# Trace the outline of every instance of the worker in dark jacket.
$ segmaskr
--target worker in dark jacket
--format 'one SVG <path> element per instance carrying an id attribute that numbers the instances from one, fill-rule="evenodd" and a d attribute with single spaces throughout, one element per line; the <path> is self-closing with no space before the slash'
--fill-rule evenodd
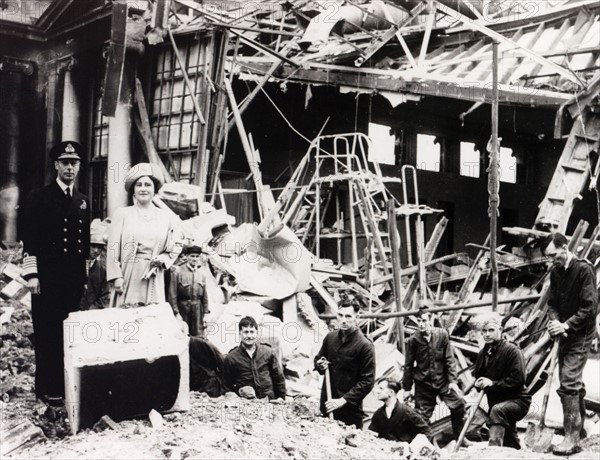
<path id="1" fill-rule="evenodd" d="M 229 352 L 224 361 L 223 377 L 226 390 L 236 392 L 241 396 L 249 398 L 256 397 L 260 399 L 267 397 L 271 399 L 285 399 L 286 389 L 282 368 L 270 344 L 258 342 L 258 326 L 254 318 L 248 316 L 241 319 L 239 326 L 241 338 L 240 346 L 236 347 Z"/>
<path id="2" fill-rule="evenodd" d="M 27 280 L 32 296 L 32 318 L 34 334 L 36 366 L 35 385 L 36 396 L 52 404 L 60 405 L 64 396 L 63 322 L 71 312 L 78 310 L 86 281 L 86 261 L 89 255 L 90 222 L 89 217 L 89 199 L 74 188 L 84 151 L 80 144 L 69 140 L 56 145 L 50 150 L 49 155 L 57 172 L 56 180 L 42 188 L 32 191 L 27 200 L 23 220 L 23 232 L 24 252 L 22 277 Z"/>
<path id="3" fill-rule="evenodd" d="M 429 422 L 437 403 L 435 398 L 439 397 L 450 408 L 453 436 L 456 441 L 462 429 L 465 412 L 465 403 L 462 392 L 457 383 L 457 375 L 455 362 L 448 332 L 443 329 L 433 327 L 430 313 L 425 309 L 420 309 L 417 315 L 418 330 L 406 341 L 406 349 L 403 380 L 403 388 L 405 392 L 410 391 L 414 382 L 415 388 L 414 392 L 415 408 Z"/>
<path id="4" fill-rule="evenodd" d="M 363 334 L 358 327 L 357 316 L 359 308 L 358 304 L 351 302 L 345 302 L 340 305 L 338 312 L 338 323 L 339 329 L 331 332 L 325 337 L 321 348 L 315 359 L 315 367 L 319 373 L 324 374 L 328 368 L 330 373 L 331 389 L 331 400 L 327 398 L 326 383 L 322 388 L 320 402 L 320 410 L 323 415 L 333 412 L 335 419 L 341 421 L 347 425 L 354 425 L 358 428 L 362 428 L 363 420 L 362 401 L 373 388 L 375 377 L 375 357 L 374 346 Z"/>
<path id="5" fill-rule="evenodd" d="M 378 399 L 385 404 L 375 412 L 372 418 L 369 429 L 376 432 L 379 437 L 393 441 L 406 442 L 410 443 L 419 434 L 423 434 L 429 438 L 431 435 L 429 425 L 417 411 L 405 404 L 400 403 L 397 398 L 397 394 L 401 387 L 401 383 L 397 381 L 389 379 L 383 379 L 375 386 L 375 393 Z"/>
<path id="6" fill-rule="evenodd" d="M 585 414 L 585 405 L 584 400 L 586 392 L 582 376 L 595 335 L 595 320 L 597 312 L 597 302 L 596 279 L 593 267 L 588 261 L 578 258 L 568 250 L 566 237 L 558 232 L 546 240 L 544 254 L 553 259 L 553 266 L 550 277 L 550 283 L 549 315 L 548 332 L 559 341 L 558 361 L 560 386 L 557 392 L 562 402 L 565 436 L 563 442 L 553 448 L 553 452 L 558 455 L 570 455 L 580 450 L 579 445 Z"/>
<path id="7" fill-rule="evenodd" d="M 516 422 L 525 417 L 528 412 L 532 399 L 525 389 L 525 363 L 521 350 L 515 345 L 502 338 L 502 330 L 501 319 L 499 315 L 491 315 L 483 324 L 482 334 L 486 345 L 478 353 L 473 375 L 476 379 L 475 387 L 485 392 L 489 408 L 489 446 L 504 446 L 517 449 L 521 448 L 516 428 Z"/>

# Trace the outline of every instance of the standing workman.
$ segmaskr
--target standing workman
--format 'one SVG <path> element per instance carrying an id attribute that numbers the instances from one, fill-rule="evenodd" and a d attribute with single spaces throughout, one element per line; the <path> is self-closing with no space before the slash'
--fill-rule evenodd
<path id="1" fill-rule="evenodd" d="M 521 448 L 516 428 L 516 422 L 522 419 L 527 415 L 531 402 L 531 397 L 525 390 L 525 362 L 521 350 L 515 345 L 502 338 L 503 329 L 500 315 L 492 314 L 483 323 L 482 332 L 485 345 L 478 353 L 473 374 L 476 379 L 475 386 L 479 391 L 484 391 L 487 398 L 489 409 L 489 417 L 487 423 L 489 427 L 489 446 L 503 446 L 517 449 Z"/>
<path id="2" fill-rule="evenodd" d="M 426 309 L 420 309 L 417 314 L 418 330 L 407 340 L 403 379 L 403 389 L 405 394 L 411 390 L 414 382 L 415 387 L 414 391 L 415 407 L 425 420 L 429 421 L 437 404 L 436 400 L 437 396 L 446 404 L 450 411 L 453 439 L 458 440 L 463 425 L 465 412 L 465 403 L 464 396 L 458 385 L 456 366 L 448 332 L 443 329 L 433 327 L 431 315 Z M 462 441 L 466 447 L 469 443 L 466 439 Z"/>
<path id="3" fill-rule="evenodd" d="M 36 397 L 50 404 L 60 405 L 64 396 L 63 324 L 69 313 L 77 310 L 83 293 L 86 280 L 86 260 L 89 255 L 90 238 L 89 199 L 74 188 L 75 181 L 79 172 L 83 150 L 81 145 L 72 141 L 65 141 L 56 145 L 50 150 L 49 155 L 57 172 L 57 179 L 43 188 L 32 191 L 27 200 L 23 221 L 23 238 L 24 246 L 23 275 L 32 294 L 32 314 L 36 363 L 35 386 Z"/>
<path id="4" fill-rule="evenodd" d="M 323 375 L 329 368 L 331 388 L 331 400 L 327 396 L 327 386 L 325 381 L 321 392 L 320 405 L 321 412 L 324 416 L 332 412 L 335 419 L 341 421 L 347 425 L 354 425 L 358 428 L 362 428 L 363 420 L 362 401 L 373 388 L 375 380 L 375 353 L 373 343 L 365 337 L 358 327 L 358 317 L 359 306 L 356 302 L 344 301 L 338 309 L 338 329 L 327 334 L 319 352 L 315 357 L 315 369 Z"/>
<path id="5" fill-rule="evenodd" d="M 556 232 L 545 241 L 544 254 L 553 259 L 553 266 L 550 277 L 550 304 L 548 330 L 555 340 L 560 340 L 558 359 L 560 387 L 557 391 L 562 403 L 565 436 L 563 442 L 553 448 L 553 452 L 558 455 L 570 455 L 580 450 L 579 443 L 583 430 L 583 423 L 585 415 L 585 386 L 583 382 L 583 373 L 595 334 L 595 320 L 597 309 L 597 294 L 593 267 L 588 261 L 580 259 L 568 250 L 566 236 Z"/>
<path id="6" fill-rule="evenodd" d="M 170 273 L 169 287 L 167 299 L 174 311 L 176 317 L 179 317 L 187 323 L 190 336 L 206 338 L 206 328 L 205 315 L 209 313 L 208 306 L 208 297 L 206 289 L 206 282 L 201 263 L 202 259 L 202 250 L 200 246 L 194 245 L 185 245 L 182 252 L 187 256 L 187 260 L 185 264 L 172 266 Z"/>

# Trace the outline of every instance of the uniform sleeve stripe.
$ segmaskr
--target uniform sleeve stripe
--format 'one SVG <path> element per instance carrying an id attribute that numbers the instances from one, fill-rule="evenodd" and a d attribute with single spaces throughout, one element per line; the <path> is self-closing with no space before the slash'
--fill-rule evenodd
<path id="1" fill-rule="evenodd" d="M 22 266 L 23 270 L 21 275 L 26 280 L 37 276 L 38 272 L 37 267 L 37 260 L 36 256 L 25 255 L 23 258 L 23 264 Z"/>

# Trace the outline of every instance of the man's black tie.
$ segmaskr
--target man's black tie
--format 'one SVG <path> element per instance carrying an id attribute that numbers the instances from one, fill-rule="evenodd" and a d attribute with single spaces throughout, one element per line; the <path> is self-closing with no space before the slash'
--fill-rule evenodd
<path id="1" fill-rule="evenodd" d="M 71 195 L 70 188 L 67 188 L 65 192 L 66 199 L 69 200 L 71 199 Z"/>

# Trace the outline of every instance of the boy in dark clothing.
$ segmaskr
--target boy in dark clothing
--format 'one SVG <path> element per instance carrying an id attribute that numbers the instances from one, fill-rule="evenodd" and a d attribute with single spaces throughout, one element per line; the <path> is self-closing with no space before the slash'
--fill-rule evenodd
<path id="1" fill-rule="evenodd" d="M 276 356 L 270 345 L 266 343 L 258 343 L 258 326 L 254 318 L 248 316 L 241 319 L 239 329 L 241 336 L 241 345 L 231 350 L 225 358 L 223 374 L 224 382 L 227 391 L 233 391 L 243 397 L 256 397 L 260 399 L 267 397 L 271 399 L 285 399 L 286 393 L 285 381 L 282 369 Z"/>
<path id="2" fill-rule="evenodd" d="M 553 452 L 558 455 L 570 455 L 580 450 L 579 443 L 583 428 L 583 422 L 585 415 L 585 399 L 586 392 L 583 380 L 583 373 L 595 335 L 595 319 L 597 311 L 597 301 L 596 280 L 593 267 L 588 261 L 578 258 L 568 250 L 566 237 L 558 232 L 547 239 L 544 254 L 553 259 L 553 267 L 550 277 L 550 304 L 548 330 L 557 341 L 560 337 L 558 361 L 560 386 L 557 392 L 562 401 L 565 435 L 563 442 L 554 448 Z"/>
<path id="3" fill-rule="evenodd" d="M 202 249 L 196 245 L 184 246 L 183 252 L 187 255 L 187 262 L 173 267 L 170 272 L 169 289 L 167 299 L 174 311 L 176 317 L 180 316 L 182 320 L 188 324 L 190 337 L 199 336 L 205 338 L 205 334 L 206 326 L 204 317 L 208 312 L 208 298 L 206 288 L 205 276 L 202 272 L 201 265 L 201 253 Z"/>
<path id="4" fill-rule="evenodd" d="M 488 425 L 490 429 L 489 445 L 511 447 L 517 449 L 521 448 L 516 429 L 516 422 L 527 415 L 531 402 L 531 396 L 525 392 L 525 363 L 521 350 L 515 345 L 502 338 L 502 328 L 500 315 L 492 315 L 483 324 L 483 337 L 486 345 L 478 353 L 473 375 L 476 379 L 475 387 L 486 394 L 489 407 L 489 416 Z"/>
<path id="5" fill-rule="evenodd" d="M 224 362 L 224 358 L 216 346 L 211 343 L 207 340 L 200 337 L 190 337 L 189 347 L 190 365 L 190 390 L 207 393 L 210 397 L 217 397 L 223 394 L 223 387 L 221 378 Z"/>
<path id="6" fill-rule="evenodd" d="M 448 332 L 443 329 L 433 327 L 430 315 L 426 309 L 421 309 L 417 315 L 418 330 L 407 340 L 403 379 L 403 389 L 407 392 L 411 390 L 414 379 L 415 389 L 415 407 L 425 420 L 429 421 L 437 404 L 436 397 L 440 398 L 450 409 L 453 438 L 457 440 L 462 429 L 465 412 L 465 403 L 462 392 L 458 386 L 456 368 Z M 465 445 L 469 442 L 463 441 Z"/>
<path id="7" fill-rule="evenodd" d="M 90 263 L 87 284 L 79 306 L 81 310 L 99 309 L 108 308 L 110 300 L 110 293 L 109 286 L 106 275 L 106 244 L 108 233 L 108 227 L 110 220 L 101 221 L 95 218 L 90 225 Z"/>
<path id="8" fill-rule="evenodd" d="M 358 327 L 357 316 L 359 306 L 355 303 L 347 302 L 340 305 L 338 313 L 338 320 L 339 330 L 331 331 L 325 338 L 319 352 L 315 358 L 315 368 L 319 373 L 324 374 L 326 369 L 330 370 L 330 375 L 332 399 L 327 400 L 326 385 L 322 387 L 320 402 L 320 410 L 323 415 L 333 412 L 335 419 L 341 421 L 347 425 L 354 425 L 358 428 L 362 428 L 363 424 L 362 402 L 374 386 L 375 376 L 375 354 L 373 344 L 363 334 Z"/>
<path id="9" fill-rule="evenodd" d="M 409 406 L 398 401 L 397 394 L 401 387 L 400 382 L 387 379 L 383 379 L 375 388 L 375 392 L 379 400 L 384 402 L 384 405 L 375 412 L 372 418 L 369 429 L 376 432 L 379 437 L 390 440 L 410 443 L 416 435 L 422 434 L 430 438 L 430 430 L 428 425 L 421 415 Z"/>

